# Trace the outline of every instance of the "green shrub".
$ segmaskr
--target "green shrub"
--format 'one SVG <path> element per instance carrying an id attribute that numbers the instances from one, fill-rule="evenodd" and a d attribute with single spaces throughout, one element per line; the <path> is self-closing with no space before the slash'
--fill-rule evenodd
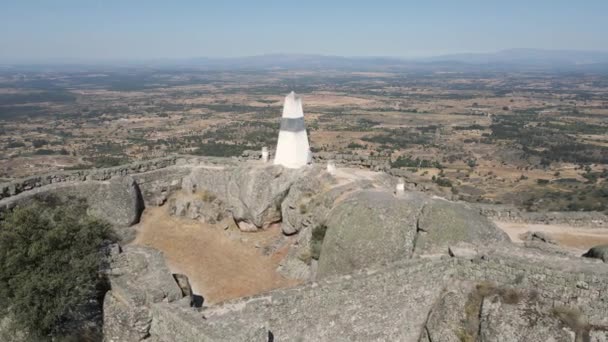
<path id="1" fill-rule="evenodd" d="M 436 178 L 435 182 L 438 186 L 445 187 L 452 187 L 453 185 L 451 181 L 449 179 L 441 177 L 442 178 Z"/>
<path id="2" fill-rule="evenodd" d="M 355 142 L 352 142 L 347 145 L 347 148 L 352 149 L 360 149 L 367 148 L 363 145 L 359 144 Z"/>
<path id="3" fill-rule="evenodd" d="M 411 159 L 411 157 L 405 156 L 399 156 L 395 161 L 391 162 L 391 168 L 414 167 L 419 168 L 417 167 L 424 168 L 436 168 L 441 169 L 444 167 L 438 161 L 434 161 L 423 159 L 415 158 L 417 159 Z"/>
<path id="4" fill-rule="evenodd" d="M 87 215 L 85 203 L 75 201 L 65 204 L 56 202 L 52 204 L 37 201 L 29 205 L 17 208 L 6 215 L 4 221 L 0 221 L 0 315 L 12 314 L 14 327 L 28 332 L 35 341 L 59 337 L 74 333 L 74 322 L 82 321 L 96 297 L 101 280 L 99 272 L 102 260 L 100 250 L 104 240 L 113 239 L 109 225 Z"/>
<path id="5" fill-rule="evenodd" d="M 35 148 L 39 148 L 45 145 L 48 145 L 48 141 L 43 139 L 34 139 L 32 142 L 33 147 Z"/>
<path id="6" fill-rule="evenodd" d="M 240 156 L 246 150 L 254 148 L 246 145 L 234 144 L 218 143 L 210 142 L 208 143 L 201 143 L 197 149 L 192 153 L 196 155 L 223 157 Z"/>
<path id="7" fill-rule="evenodd" d="M 12 141 L 8 143 L 6 147 L 9 148 L 14 148 L 25 147 L 25 143 L 22 142 Z"/>

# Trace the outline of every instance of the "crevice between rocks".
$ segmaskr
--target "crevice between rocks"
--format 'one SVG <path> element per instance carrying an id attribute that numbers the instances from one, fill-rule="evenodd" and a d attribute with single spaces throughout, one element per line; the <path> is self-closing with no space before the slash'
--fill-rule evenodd
<path id="1" fill-rule="evenodd" d="M 428 203 L 424 203 L 419 210 L 416 216 L 416 234 L 413 240 L 411 255 L 412 256 L 416 253 L 416 249 L 418 241 L 420 234 L 425 233 L 427 233 L 424 229 L 420 227 L 420 219 L 425 209 L 428 205 Z"/>
<path id="2" fill-rule="evenodd" d="M 433 342 L 428 326 L 430 317 L 434 312 L 436 308 L 438 308 L 439 304 L 442 300 L 446 290 L 447 289 L 443 288 L 440 295 L 438 297 L 430 307 L 425 319 L 423 329 L 420 334 L 418 341 L 420 342 L 423 341 L 424 334 L 426 334 L 427 340 L 429 342 Z"/>

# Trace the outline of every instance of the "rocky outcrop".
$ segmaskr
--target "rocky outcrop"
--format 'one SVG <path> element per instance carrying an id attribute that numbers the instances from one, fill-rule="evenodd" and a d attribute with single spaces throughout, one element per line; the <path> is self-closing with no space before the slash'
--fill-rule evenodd
<path id="1" fill-rule="evenodd" d="M 544 232 L 537 231 L 531 232 L 533 231 L 528 231 L 527 233 L 523 234 L 522 240 L 524 241 L 531 242 L 538 242 L 556 245 L 557 243 L 553 238 L 546 233 Z"/>
<path id="2" fill-rule="evenodd" d="M 146 172 L 139 174 L 135 174 L 132 176 L 136 181 L 140 188 L 144 202 L 146 207 L 151 207 L 163 205 L 167 200 L 170 194 L 181 189 L 181 179 L 190 173 L 190 168 L 179 166 L 172 166 L 166 168 Z"/>
<path id="3" fill-rule="evenodd" d="M 583 253 L 583 257 L 599 259 L 603 261 L 604 263 L 608 263 L 608 245 L 600 245 L 598 246 L 593 247 L 590 249 L 584 255 Z"/>
<path id="4" fill-rule="evenodd" d="M 412 257 L 414 255 L 442 254 L 447 255 L 450 247 L 462 243 L 469 243 L 472 247 L 510 242 L 508 236 L 477 211 L 460 204 L 437 198 L 431 198 L 419 192 L 409 192 L 402 196 L 396 196 L 385 191 L 368 190 L 357 192 L 336 206 L 328 216 L 319 260 L 318 277 L 349 273 L 359 268 L 370 267 Z"/>
<path id="5" fill-rule="evenodd" d="M 190 307 L 194 305 L 194 294 L 188 278 L 186 275 L 182 274 L 173 274 L 174 278 L 181 290 L 182 295 L 184 298 L 188 298 Z"/>
<path id="6" fill-rule="evenodd" d="M 130 226 L 138 222 L 144 207 L 143 199 L 138 185 L 133 178 L 129 176 L 113 179 L 106 184 L 102 184 L 97 191 L 87 194 L 86 198 L 89 206 L 89 213 L 93 216 L 98 217 L 116 226 Z"/>
<path id="7" fill-rule="evenodd" d="M 466 242 L 479 245 L 495 244 L 510 241 L 508 236 L 485 217 L 479 214 L 480 213 L 464 204 L 452 202 L 440 199 L 430 199 L 422 210 L 417 222 L 417 227 L 418 233 L 415 244 L 415 252 L 418 254 L 445 254 L 449 246 L 461 242 Z"/>
<path id="8" fill-rule="evenodd" d="M 577 341 L 576 336 L 577 332 L 580 334 L 578 341 L 583 341 L 584 331 L 574 331 L 562 323 L 550 303 L 543 303 L 539 300 L 537 292 L 524 290 L 510 289 L 495 290 L 489 289 L 490 294 L 483 297 L 479 313 L 479 340 L 484 341 L 549 341 L 564 342 Z M 564 310 L 573 310 L 569 308 Z"/>
<path id="9" fill-rule="evenodd" d="M 222 303 L 197 311 L 166 303 L 153 304 L 151 338 L 160 341 L 268 341 L 268 335 L 276 341 L 403 341 L 407 342 L 464 341 L 551 341 L 561 341 L 564 335 L 586 341 L 586 336 L 592 337 L 591 341 L 602 341 L 607 337 L 608 325 L 605 315 L 608 305 L 602 298 L 604 291 L 608 290 L 608 269 L 603 272 L 594 271 L 597 264 L 581 262 L 581 259 L 564 259 L 540 266 L 540 259 L 527 260 L 519 257 L 500 254 L 486 249 L 479 252 L 485 257 L 472 260 L 455 258 L 403 260 L 383 267 L 356 271 L 346 276 L 332 276 L 293 288 L 276 290 L 252 297 Z"/>
<path id="10" fill-rule="evenodd" d="M 281 205 L 289 190 L 291 185 L 299 174 L 299 170 L 293 170 L 274 165 L 272 166 L 257 168 L 239 168 L 235 169 L 230 178 L 227 189 L 227 202 L 234 219 L 242 231 L 253 231 L 259 229 L 266 229 L 271 223 L 281 222 Z"/>
<path id="11" fill-rule="evenodd" d="M 168 204 L 170 215 L 185 217 L 193 220 L 197 220 L 204 223 L 214 224 L 222 220 L 225 214 L 226 210 L 222 201 L 210 193 L 202 192 L 194 194 L 181 194 L 170 199 Z"/>
<path id="12" fill-rule="evenodd" d="M 508 238 L 471 205 L 451 202 L 413 190 L 401 195 L 392 194 L 393 185 L 368 175 L 348 174 L 342 178 L 329 175 L 318 166 L 308 166 L 300 170 L 287 170 L 259 162 L 243 164 L 230 160 L 215 161 L 194 158 L 159 169 L 145 170 L 99 180 L 68 181 L 38 186 L 0 201 L 5 209 L 36 196 L 49 193 L 87 198 L 92 212 L 105 219 L 115 219 L 115 224 L 127 225 L 133 222 L 138 204 L 156 205 L 164 203 L 177 188 L 187 192 L 188 201 L 169 203 L 175 214 L 206 221 L 211 214 L 226 210 L 245 230 L 261 229 L 281 219 L 283 231 L 291 245 L 279 268 L 283 274 L 310 281 L 298 286 L 201 308 L 191 308 L 194 296 L 186 278 L 169 272 L 160 252 L 144 247 L 113 248 L 108 252 L 113 258 L 108 274 L 112 286 L 104 301 L 104 331 L 106 341 L 270 341 L 394 340 L 399 341 L 560 341 L 566 338 L 584 341 L 606 341 L 608 329 L 607 310 L 608 272 L 603 263 L 544 248 L 521 248 L 508 244 Z M 605 246 L 593 249 L 585 255 L 605 260 Z M 530 243 L 552 246 L 535 234 Z"/>
<path id="13" fill-rule="evenodd" d="M 315 170 L 303 175 L 293 183 L 287 195 L 284 199 L 281 206 L 282 222 L 281 229 L 287 235 L 292 235 L 305 228 L 317 225 L 325 220 L 327 213 L 333 207 L 334 201 L 339 193 L 335 191 L 333 196 L 329 192 L 335 180 L 326 172 L 319 168 L 315 168 Z"/>
<path id="14" fill-rule="evenodd" d="M 306 280 L 313 279 L 316 274 L 316 267 L 322 246 L 327 220 L 332 209 L 350 195 L 359 191 L 373 188 L 373 183 L 367 179 L 340 185 L 336 183 L 335 179 L 324 171 L 310 173 L 293 184 L 282 205 L 282 230 L 287 235 L 297 234 L 297 240 L 290 246 L 288 254 L 282 261 L 278 271 L 290 278 Z"/>
<path id="15" fill-rule="evenodd" d="M 287 195 L 293 182 L 301 176 L 308 169 L 296 170 L 287 169 L 280 166 L 265 164 L 259 164 L 225 168 L 199 168 L 193 169 L 191 174 L 184 178 L 183 187 L 185 191 L 195 193 L 211 193 L 225 204 L 226 208 L 231 214 L 241 230 L 246 231 L 253 231 L 267 228 L 270 224 L 282 221 L 281 206 L 283 201 Z"/>
<path id="16" fill-rule="evenodd" d="M 11 209 L 17 205 L 28 202 L 33 198 L 47 199 L 48 198 L 56 198 L 60 200 L 64 200 L 70 198 L 78 198 L 86 200 L 89 212 L 92 216 L 97 217 L 106 221 L 117 227 L 124 227 L 129 226 L 138 222 L 144 206 L 139 187 L 133 178 L 129 176 L 114 178 L 107 181 L 88 181 L 80 183 L 61 183 L 37 188 L 30 191 L 21 193 L 15 196 L 0 200 L 0 212 Z"/>
<path id="17" fill-rule="evenodd" d="M 175 302 L 184 297 L 182 290 L 166 266 L 161 252 L 152 248 L 135 246 L 128 246 L 123 249 L 122 253 L 114 255 L 110 267 L 106 272 L 110 280 L 111 289 L 105 296 L 103 309 L 104 319 L 104 340 L 109 341 L 140 341 L 150 336 L 149 332 L 152 320 L 151 305 L 161 302 Z"/>
<path id="18" fill-rule="evenodd" d="M 539 291 L 524 286 L 502 285 L 486 281 L 476 282 L 456 282 L 432 308 L 427 320 L 420 342 L 497 341 L 588 341 L 592 330 L 587 318 L 577 306 L 557 304 L 542 296 Z M 592 333 L 606 337 L 601 327 Z"/>
<path id="19" fill-rule="evenodd" d="M 457 342 L 468 341 L 465 339 L 467 332 L 468 326 L 470 322 L 467 322 L 467 313 L 465 309 L 465 305 L 468 299 L 467 290 L 470 286 L 460 284 L 446 291 L 432 308 L 429 314 L 419 342 L 433 342 L 437 341 L 450 342 Z"/>
<path id="20" fill-rule="evenodd" d="M 337 205 L 330 213 L 326 223 L 326 230 L 321 249 L 319 260 L 318 277 L 336 274 L 347 274 L 361 268 L 370 267 L 411 257 L 416 236 L 416 229 L 417 215 L 428 199 L 419 194 L 411 193 L 402 198 L 397 198 L 388 192 L 368 190 L 355 193 L 351 197 Z"/>

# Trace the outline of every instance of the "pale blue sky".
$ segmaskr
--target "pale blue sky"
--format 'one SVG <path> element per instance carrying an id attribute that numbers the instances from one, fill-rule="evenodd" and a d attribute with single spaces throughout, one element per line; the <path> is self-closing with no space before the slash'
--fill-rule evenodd
<path id="1" fill-rule="evenodd" d="M 345 1 L 292 1 L 252 0 L 248 1 L 65 0 L 0 0 L 0 61 L 18 61 L 68 58 L 77 60 L 138 59 L 241 56 L 275 53 L 302 53 L 353 56 L 385 56 L 408 57 L 463 52 L 486 52 L 512 48 L 608 50 L 608 0 L 526 0 L 491 0 Z"/>

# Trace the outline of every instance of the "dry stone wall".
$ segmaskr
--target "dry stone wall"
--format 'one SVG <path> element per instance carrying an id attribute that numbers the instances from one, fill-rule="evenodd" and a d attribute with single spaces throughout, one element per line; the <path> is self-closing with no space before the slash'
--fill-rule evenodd
<path id="1" fill-rule="evenodd" d="M 504 205 L 476 204 L 481 213 L 489 217 L 500 221 L 524 223 L 537 224 L 561 224 L 576 227 L 584 226 L 587 227 L 608 227 L 608 216 L 600 212 L 528 212 L 520 210 L 512 206 Z"/>
<path id="2" fill-rule="evenodd" d="M 80 170 L 68 171 L 61 171 L 48 174 L 30 177 L 6 183 L 0 184 L 0 199 L 6 198 L 36 188 L 58 183 L 71 182 L 80 182 L 88 180 L 95 180 L 99 181 L 108 180 L 113 177 L 131 175 L 153 170 L 161 169 L 175 164 L 179 157 L 175 156 L 138 162 L 110 168 Z"/>
<path id="3" fill-rule="evenodd" d="M 351 153 L 319 152 L 314 152 L 312 158 L 315 163 L 325 164 L 329 161 L 333 161 L 337 165 L 351 167 L 368 168 L 375 171 L 385 171 L 390 169 L 390 156 L 386 155 L 363 155 Z M 262 158 L 262 154 L 261 151 L 247 150 L 241 154 L 241 159 L 248 160 L 258 160 Z M 269 158 L 272 159 L 274 155 L 274 151 L 269 149 Z"/>
<path id="4" fill-rule="evenodd" d="M 141 212 L 145 206 L 159 205 L 163 203 L 171 192 L 181 188 L 181 179 L 191 172 L 191 168 L 201 164 L 210 165 L 235 165 L 239 163 L 235 160 L 224 158 L 181 156 L 173 156 L 109 168 L 58 172 L 39 176 L 29 177 L 0 185 L 0 220 L 3 213 L 21 203 L 25 203 L 35 197 L 44 198 L 50 196 L 56 196 L 60 198 L 74 197 L 86 199 L 90 206 L 90 213 L 100 218 L 107 220 L 114 225 L 120 227 L 128 226 L 138 222 Z"/>

